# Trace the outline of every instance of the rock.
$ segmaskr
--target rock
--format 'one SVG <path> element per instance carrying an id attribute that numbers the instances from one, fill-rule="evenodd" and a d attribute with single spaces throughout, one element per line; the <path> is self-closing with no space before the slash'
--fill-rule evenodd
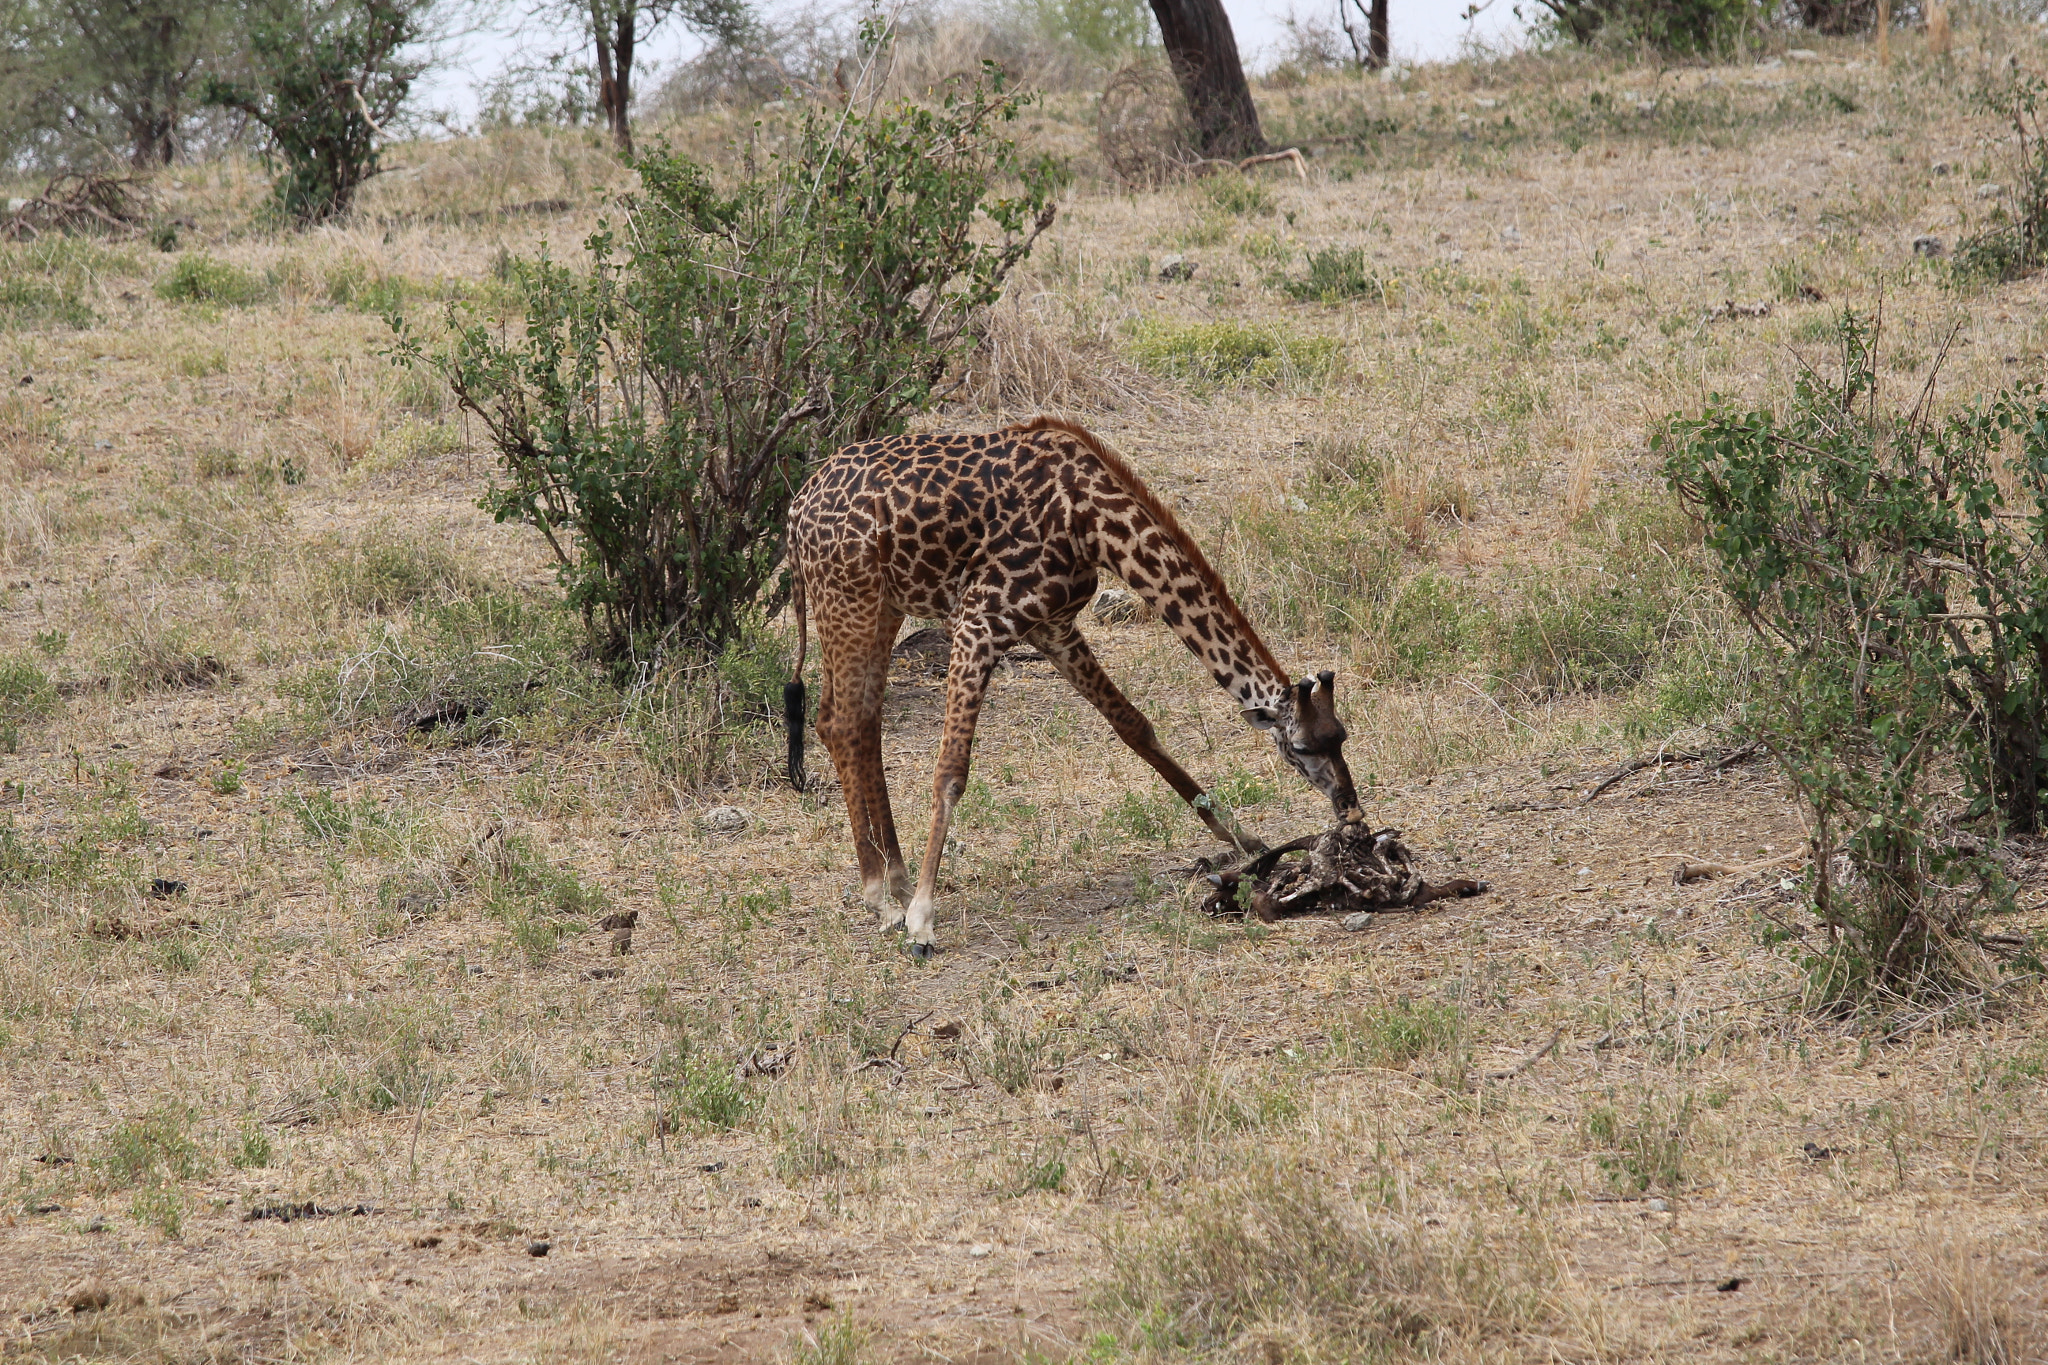
<path id="1" fill-rule="evenodd" d="M 751 815 L 741 808 L 728 805 L 713 808 L 702 817 L 700 824 L 707 834 L 730 835 L 745 832 L 751 821 Z"/>
<path id="2" fill-rule="evenodd" d="M 586 970 L 583 974 L 583 980 L 594 981 L 618 980 L 624 976 L 624 969 L 613 967 L 603 967 Z"/>
<path id="3" fill-rule="evenodd" d="M 1122 624 L 1140 621 L 1149 613 L 1146 604 L 1127 588 L 1111 587 L 1101 589 L 1094 598 L 1090 610 L 1095 620 L 1106 624 Z"/>
<path id="4" fill-rule="evenodd" d="M 969 1247 L 968 1254 L 971 1258 L 981 1259 L 991 1256 L 993 1252 L 992 1244 L 978 1243 Z"/>
<path id="5" fill-rule="evenodd" d="M 1483 110 L 1490 110 L 1498 107 L 1501 101 L 1496 98 L 1475 98 L 1473 102 L 1476 107 Z"/>
<path id="6" fill-rule="evenodd" d="M 1342 919 L 1341 926 L 1345 931 L 1356 932 L 1367 930 L 1373 927 L 1377 917 L 1372 911 L 1348 914 Z"/>
<path id="7" fill-rule="evenodd" d="M 1977 186 L 1974 191 L 1975 197 L 1979 199 L 1993 199 L 2003 195 L 2005 187 L 2001 184 L 1993 182 L 1987 182 Z"/>
<path id="8" fill-rule="evenodd" d="M 1820 54 L 1815 49 L 1789 49 L 1785 55 L 1790 61 L 1804 63 L 1819 62 Z"/>
<path id="9" fill-rule="evenodd" d="M 551 1250 L 551 1243 L 544 1240 L 536 1240 L 528 1242 L 527 1251 L 528 1256 L 539 1258 L 547 1256 Z"/>
<path id="10" fill-rule="evenodd" d="M 1639 115 L 1646 115 L 1653 114 L 1657 108 L 1656 101 L 1649 99 L 1641 99 L 1635 102 L 1635 108 Z"/>
<path id="11" fill-rule="evenodd" d="M 1517 227 L 1511 225 L 1502 229 L 1499 234 L 1506 249 L 1517 249 L 1521 245 L 1522 235 Z"/>
<path id="12" fill-rule="evenodd" d="M 1930 170 L 1933 175 L 1939 177 L 1944 177 L 1950 174 L 1953 169 L 1952 163 L 1944 160 L 1932 163 Z"/>
<path id="13" fill-rule="evenodd" d="M 1759 69 L 1780 69 L 1785 65 L 1784 60 L 1774 56 L 1762 59 L 1756 64 Z"/>
<path id="14" fill-rule="evenodd" d="M 1645 1207 L 1649 1212 L 1658 1213 L 1668 1212 L 1669 1205 L 1665 1199 L 1658 1197 L 1653 1197 L 1645 1201 Z"/>
<path id="15" fill-rule="evenodd" d="M 1183 255 L 1175 254 L 1161 260 L 1158 276 L 1160 280 L 1168 282 L 1184 282 L 1191 279 L 1198 268 L 1196 263 L 1188 260 Z"/>
<path id="16" fill-rule="evenodd" d="M 1916 255 L 1934 260 L 1946 255 L 1945 243 L 1940 237 L 1933 235 L 1921 235 L 1912 241 L 1912 250 Z"/>

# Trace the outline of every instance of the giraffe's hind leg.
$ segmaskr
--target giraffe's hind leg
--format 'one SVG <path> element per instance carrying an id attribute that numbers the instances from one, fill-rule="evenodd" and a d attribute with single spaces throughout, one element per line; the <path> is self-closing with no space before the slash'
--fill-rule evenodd
<path id="1" fill-rule="evenodd" d="M 900 907 L 890 914 L 889 894 L 906 880 L 896 842 L 881 758 L 879 727 L 890 648 L 901 617 L 875 601 L 815 593 L 811 612 L 817 622 L 822 656 L 822 679 L 817 728 L 831 755 L 841 783 L 861 875 L 863 900 L 891 927 L 903 919 Z"/>
<path id="2" fill-rule="evenodd" d="M 1249 855 L 1265 851 L 1264 843 L 1239 828 L 1229 814 L 1207 797 L 1200 786 L 1159 746 L 1153 724 L 1131 703 L 1104 670 L 1072 620 L 1041 625 L 1026 637 L 1056 666 L 1069 683 L 1103 715 L 1120 739 L 1146 762 L 1193 808 L 1211 832 L 1220 840 Z"/>

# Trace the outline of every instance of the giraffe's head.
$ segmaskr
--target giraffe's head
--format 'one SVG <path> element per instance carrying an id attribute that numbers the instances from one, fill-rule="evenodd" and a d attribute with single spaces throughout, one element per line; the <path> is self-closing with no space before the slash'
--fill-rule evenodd
<path id="1" fill-rule="evenodd" d="M 1283 759 L 1305 776 L 1314 787 L 1330 799 L 1339 818 L 1350 821 L 1362 818 L 1356 788 L 1341 751 L 1347 735 L 1334 710 L 1334 672 L 1324 670 L 1313 679 L 1302 679 L 1270 705 L 1245 707 L 1244 714 L 1251 725 L 1270 732 Z"/>

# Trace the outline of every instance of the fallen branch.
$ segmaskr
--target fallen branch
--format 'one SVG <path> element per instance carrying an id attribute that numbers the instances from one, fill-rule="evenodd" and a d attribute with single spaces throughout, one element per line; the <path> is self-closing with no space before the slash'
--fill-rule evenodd
<path id="1" fill-rule="evenodd" d="M 1199 174 L 1208 169 L 1221 168 L 1235 169 L 1241 173 L 1257 165 L 1290 160 L 1297 175 L 1305 182 L 1308 178 L 1304 156 L 1298 148 L 1291 147 L 1282 151 L 1256 155 L 1234 161 L 1226 159 L 1208 158 L 1197 159 L 1187 163 L 1190 169 Z"/>
<path id="2" fill-rule="evenodd" d="M 1590 791 L 1583 799 L 1582 804 L 1590 803 L 1623 779 L 1646 768 L 1662 766 L 1667 763 L 1682 763 L 1699 761 L 1704 755 L 1689 751 L 1669 754 L 1662 747 L 1654 754 L 1637 758 L 1622 765 Z"/>
<path id="3" fill-rule="evenodd" d="M 1539 1049 L 1508 1070 L 1486 1073 L 1487 1079 L 1496 1080 L 1512 1079 L 1521 1075 L 1554 1050 L 1561 1038 L 1564 1029 L 1564 1025 L 1558 1025 L 1554 1030 L 1547 1042 Z"/>

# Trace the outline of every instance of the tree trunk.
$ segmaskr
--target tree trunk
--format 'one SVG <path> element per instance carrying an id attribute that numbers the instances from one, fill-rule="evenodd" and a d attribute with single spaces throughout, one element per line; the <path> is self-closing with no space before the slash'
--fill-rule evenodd
<path id="1" fill-rule="evenodd" d="M 1203 156 L 1232 159 L 1265 151 L 1265 143 L 1243 70 L 1230 23 L 1220 0 L 1150 0 L 1172 68 L 1184 95 Z"/>
<path id="2" fill-rule="evenodd" d="M 1367 66 L 1371 69 L 1384 69 L 1390 62 L 1388 0 L 1371 0 L 1369 25 L 1370 29 L 1370 42 Z"/>
<path id="3" fill-rule="evenodd" d="M 600 0 L 591 0 L 590 8 L 598 71 L 598 103 L 621 155 L 631 156 L 633 149 L 630 125 L 631 69 L 637 19 L 636 6 L 630 2 L 608 15 L 609 7 Z"/>
<path id="4" fill-rule="evenodd" d="M 170 165 L 176 157 L 176 120 L 172 114 L 148 105 L 127 112 L 131 147 L 130 163 L 138 170 L 148 170 Z"/>

